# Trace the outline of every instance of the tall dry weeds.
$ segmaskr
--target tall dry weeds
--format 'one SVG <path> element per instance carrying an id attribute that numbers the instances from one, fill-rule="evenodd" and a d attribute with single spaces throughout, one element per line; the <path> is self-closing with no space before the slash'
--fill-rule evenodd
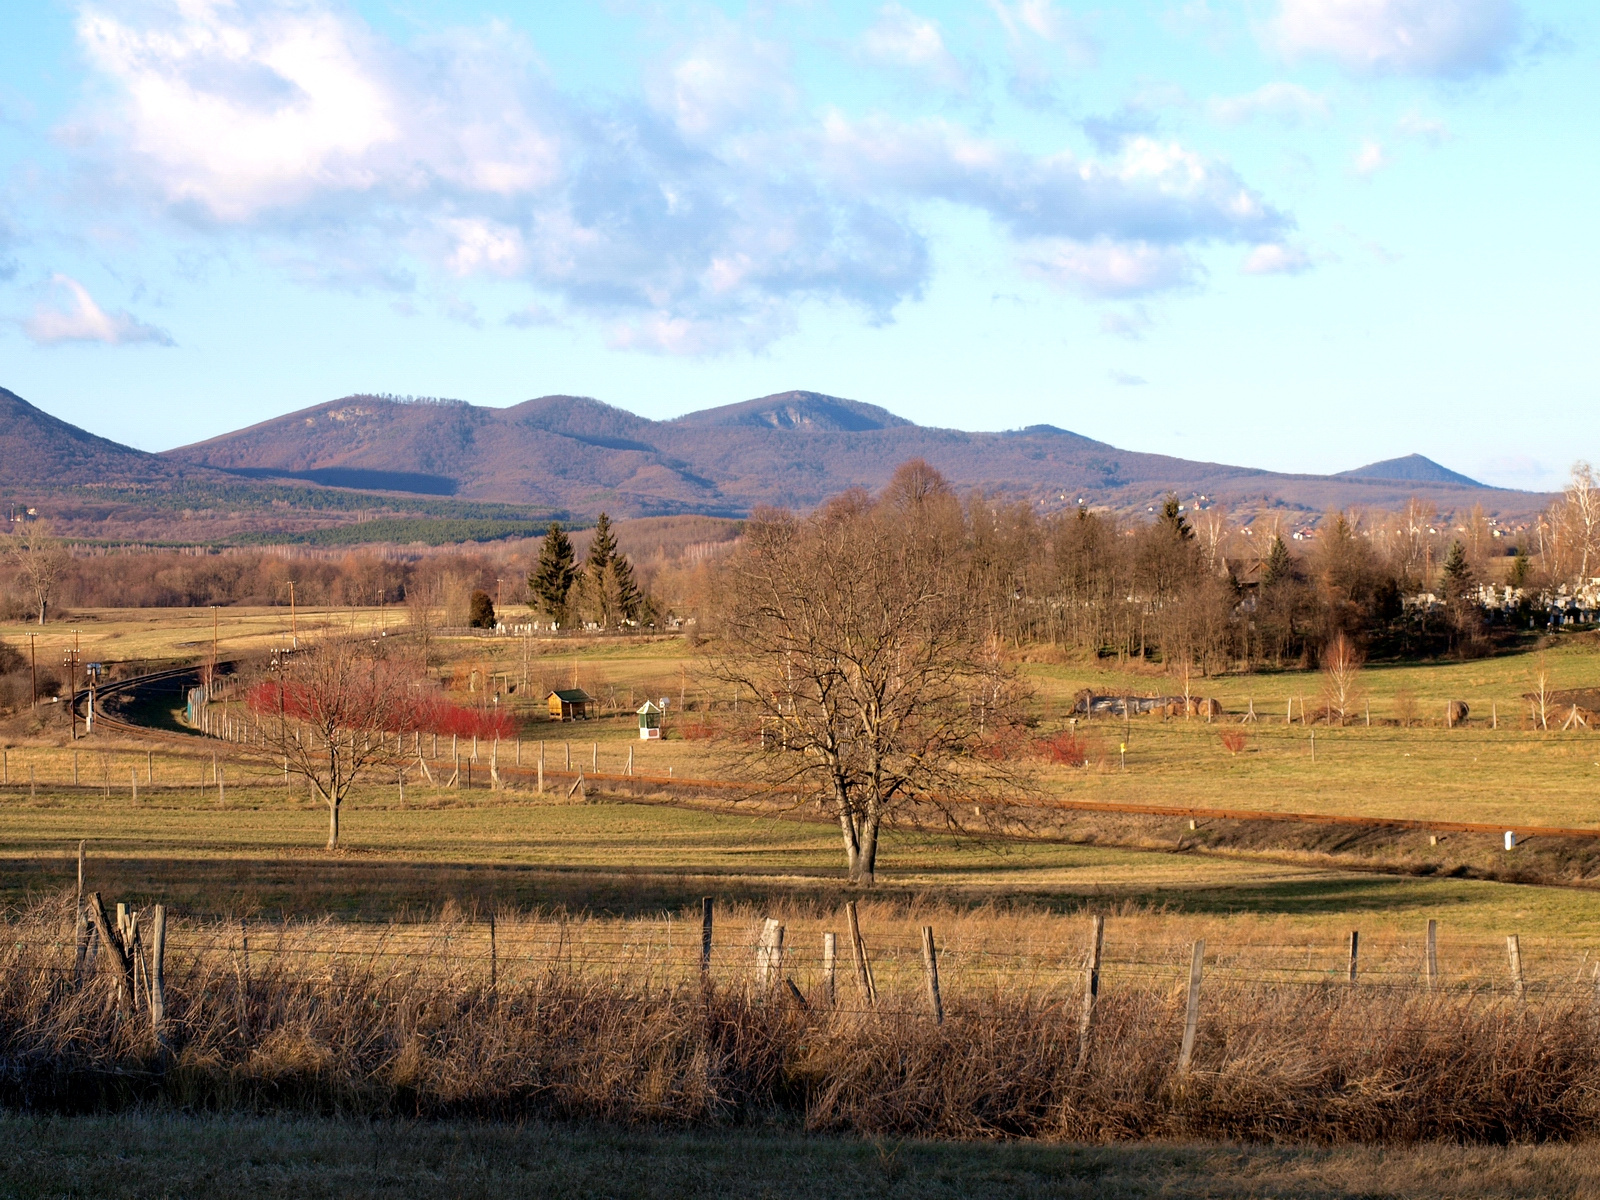
<path id="1" fill-rule="evenodd" d="M 235 925 L 185 926 L 168 952 L 166 1049 L 156 1046 L 144 1012 L 120 1013 L 109 976 L 74 980 L 70 896 L 12 916 L 0 954 L 0 1102 L 19 1108 L 67 1112 L 163 1101 L 195 1110 L 508 1119 L 537 1116 L 702 1125 L 775 1119 L 868 1136 L 1073 1139 L 1222 1138 L 1309 1142 L 1524 1141 L 1587 1135 L 1599 1128 L 1600 1026 L 1587 995 L 1559 989 L 1525 1001 L 1481 991 L 1220 979 L 1206 991 L 1193 1070 L 1177 1072 L 1184 993 L 1156 976 L 1107 986 L 1080 1070 L 1076 1002 L 1069 994 L 1014 979 L 967 988 L 951 976 L 943 1025 L 931 1021 L 915 988 L 891 983 L 871 1010 L 841 981 L 839 1008 L 829 1008 L 814 984 L 807 1004 L 757 987 L 751 975 L 723 970 L 709 987 L 670 969 L 654 944 L 556 929 L 536 953 L 510 953 L 492 985 L 470 927 L 458 921 L 394 934 L 327 925 L 258 928 L 245 959 Z"/>

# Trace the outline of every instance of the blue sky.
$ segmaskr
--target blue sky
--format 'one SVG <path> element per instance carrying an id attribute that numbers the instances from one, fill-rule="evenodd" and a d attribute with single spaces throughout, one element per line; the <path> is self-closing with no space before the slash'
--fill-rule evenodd
<path id="1" fill-rule="evenodd" d="M 1333 471 L 1415 450 L 1503 486 L 1556 487 L 1574 459 L 1600 456 L 1593 281 L 1600 274 L 1599 11 L 1592 4 L 1499 0 L 1199 0 L 1092 6 L 1060 0 L 712 5 L 170 0 L 149 3 L 0 0 L 0 384 L 70 421 L 146 449 L 165 449 L 357 390 L 447 396 L 499 406 L 546 393 L 582 393 L 657 418 L 798 386 L 876 403 L 922 423 L 985 430 L 1048 422 L 1128 448 L 1287 470 Z"/>

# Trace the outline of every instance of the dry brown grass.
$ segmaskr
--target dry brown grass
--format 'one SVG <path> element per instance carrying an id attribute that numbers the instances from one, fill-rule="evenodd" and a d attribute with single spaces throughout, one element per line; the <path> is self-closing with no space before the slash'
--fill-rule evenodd
<path id="1" fill-rule="evenodd" d="M 451 916 L 431 925 L 373 930 L 320 924 L 256 927 L 246 957 L 237 924 L 176 925 L 167 960 L 167 1052 L 156 1047 L 144 1012 L 119 1014 L 108 975 L 73 980 L 70 896 L 13 917 L 0 958 L 0 1098 L 11 1107 L 66 1112 L 165 1101 L 193 1110 L 484 1119 L 570 1118 L 699 1126 L 778 1121 L 808 1129 L 880 1137 L 1102 1141 L 1190 1138 L 1312 1143 L 1449 1141 L 1488 1143 L 1576 1138 L 1597 1128 L 1600 1036 L 1590 989 L 1543 984 L 1525 998 L 1459 983 L 1432 993 L 1411 984 L 1298 983 L 1219 965 L 1205 992 L 1194 1070 L 1176 1071 L 1184 1002 L 1178 972 L 1147 947 L 1109 973 L 1084 1065 L 1078 1068 L 1076 971 L 1055 945 L 1026 956 L 999 941 L 1007 922 L 997 917 L 979 953 L 1022 963 L 1006 970 L 967 968 L 959 950 L 946 958 L 945 1023 L 930 1020 L 913 960 L 897 931 L 867 923 L 880 989 L 876 1008 L 863 1001 L 843 960 L 837 1006 L 828 1006 L 813 963 L 796 956 L 784 973 L 798 976 L 809 1004 L 754 979 L 743 913 L 723 933 L 710 987 L 693 970 L 698 931 L 679 922 L 670 950 L 660 922 L 500 921 L 496 979 L 489 978 L 486 927 Z"/>

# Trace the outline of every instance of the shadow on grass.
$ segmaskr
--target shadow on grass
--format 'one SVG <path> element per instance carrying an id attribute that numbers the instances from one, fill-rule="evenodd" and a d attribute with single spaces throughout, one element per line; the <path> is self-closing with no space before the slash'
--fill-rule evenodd
<path id="1" fill-rule="evenodd" d="M 138 906 L 160 902 L 193 917 L 251 913 L 272 918 L 333 916 L 356 921 L 427 918 L 450 902 L 471 913 L 498 909 L 583 911 L 612 916 L 634 916 L 695 908 L 702 896 L 756 905 L 778 902 L 836 905 L 854 893 L 836 874 L 807 871 L 777 877 L 714 869 L 554 867 L 480 863 L 406 862 L 351 853 L 290 858 L 185 859 L 152 856 L 88 858 L 86 888 Z M 1436 904 L 1463 884 L 1388 877 L 1316 878 L 1187 887 L 1092 884 L 1037 890 L 1004 886 L 929 888 L 926 870 L 913 885 L 886 880 L 873 893 L 878 900 L 915 902 L 936 894 L 938 902 L 959 907 L 995 904 L 1046 912 L 1071 912 L 1113 901 L 1161 907 L 1170 912 L 1215 915 L 1246 911 L 1262 914 L 1303 915 L 1392 911 L 1424 897 Z M 73 885 L 75 860 L 65 856 L 0 859 L 0 899 L 12 904 Z"/>

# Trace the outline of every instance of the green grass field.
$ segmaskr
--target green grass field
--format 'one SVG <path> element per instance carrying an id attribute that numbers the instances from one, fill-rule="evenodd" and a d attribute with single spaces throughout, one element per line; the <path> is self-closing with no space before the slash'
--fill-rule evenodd
<path id="1" fill-rule="evenodd" d="M 104 1117 L 0 1117 L 0 1135 L 10 1147 L 0 1195 L 19 1200 L 90 1196 L 121 1200 L 182 1196 L 363 1200 L 404 1196 L 698 1199 L 705 1197 L 798 1200 L 1001 1197 L 1017 1200 L 1247 1200 L 1355 1200 L 1359 1197 L 1576 1198 L 1592 1196 L 1600 1178 L 1593 1146 L 1362 1148 L 1324 1149 L 1171 1145 L 1099 1147 L 855 1141 L 760 1130 L 695 1133 L 535 1123 L 525 1126 L 185 1116 L 159 1113 Z"/>

